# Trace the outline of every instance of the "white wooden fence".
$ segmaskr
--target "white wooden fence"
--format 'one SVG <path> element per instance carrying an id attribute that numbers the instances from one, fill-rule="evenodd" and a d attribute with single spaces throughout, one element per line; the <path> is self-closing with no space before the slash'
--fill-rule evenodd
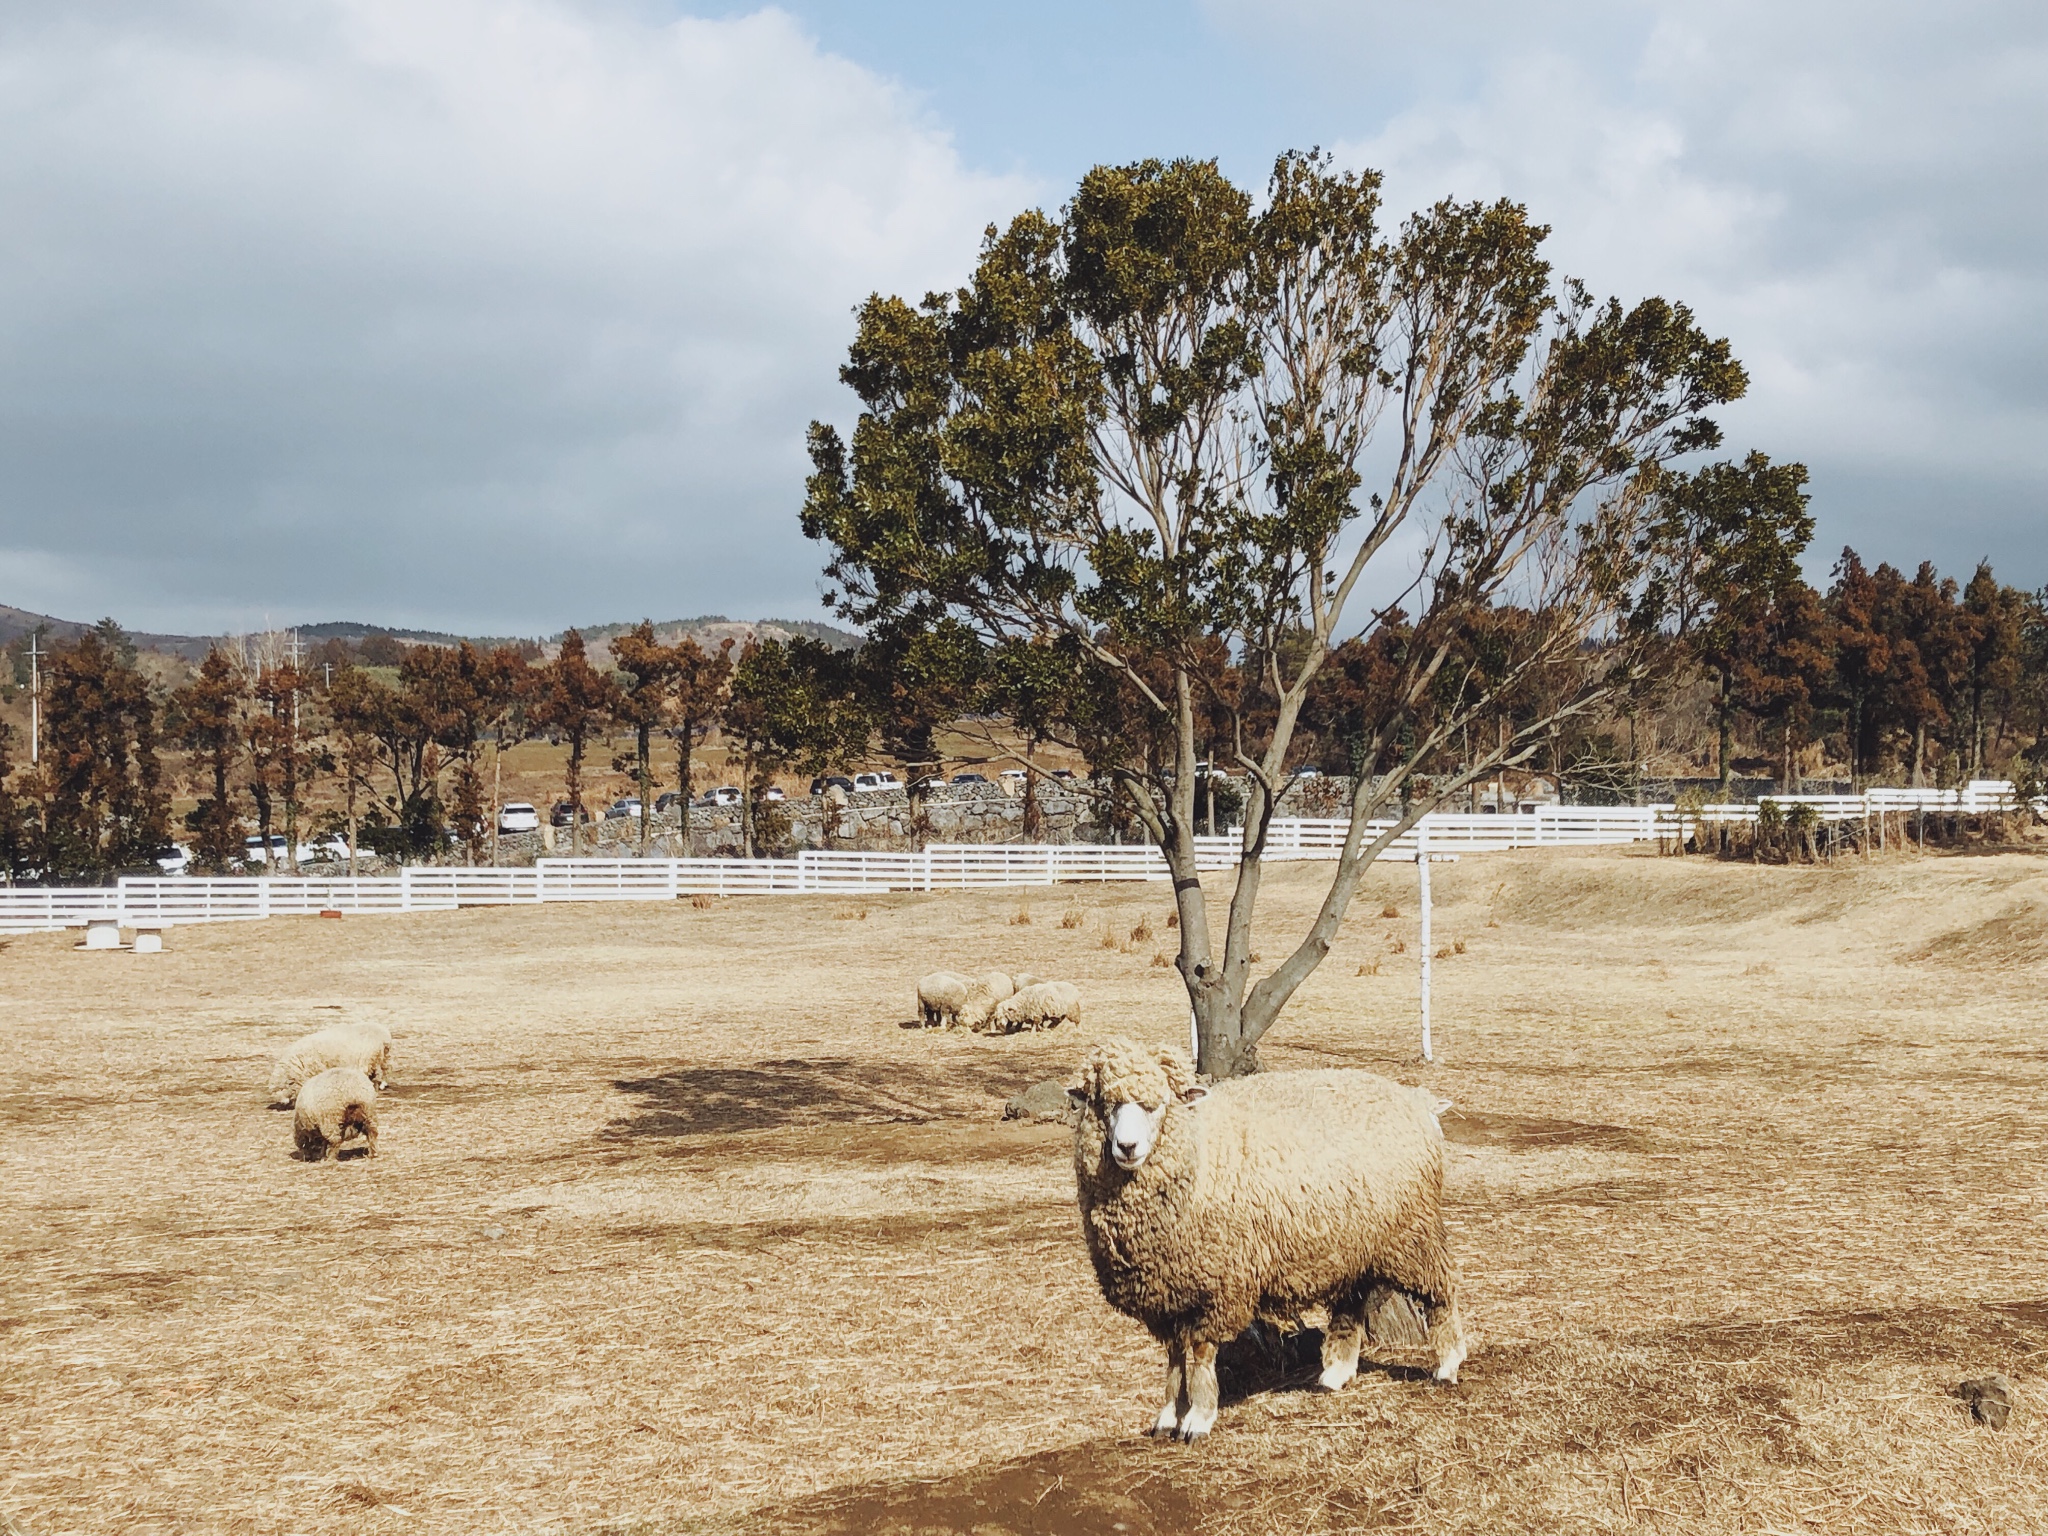
<path id="1" fill-rule="evenodd" d="M 529 869 L 418 867 L 379 877 L 124 877 L 114 888 L 0 888 L 0 934 L 80 927 L 93 916 L 185 924 L 335 912 L 369 914 L 567 901 L 660 901 L 696 895 L 845 894 L 1050 885 L 1061 883 L 1164 880 L 1165 858 L 1151 846 L 936 845 L 921 853 L 807 851 L 787 860 L 687 859 L 543 859 Z M 1629 843 L 1685 833 L 1698 823 L 1754 819 L 1754 805 L 1719 805 L 1681 812 L 1672 807 L 1561 807 L 1498 815 L 1431 814 L 1422 821 L 1433 857 L 1536 847 Z M 1981 781 L 1962 791 L 1875 791 L 1860 797 L 1804 797 L 1828 820 L 1850 820 L 1898 810 L 1990 811 L 2017 808 L 2011 784 Z M 1270 824 L 1266 857 L 1274 861 L 1335 859 L 1349 827 L 1343 819 L 1286 818 Z M 1198 837 L 1198 862 L 1203 869 L 1228 869 L 1237 863 L 1239 836 Z M 1411 828 L 1381 857 L 1413 862 L 1418 834 Z M 1373 836 L 1396 823 L 1382 820 L 1371 825 Z"/>

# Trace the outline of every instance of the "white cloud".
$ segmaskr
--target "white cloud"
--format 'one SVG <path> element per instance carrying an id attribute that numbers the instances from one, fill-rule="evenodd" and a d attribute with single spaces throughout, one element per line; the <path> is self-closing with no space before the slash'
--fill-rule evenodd
<path id="1" fill-rule="evenodd" d="M 1408 7 L 1296 0 L 1257 17 L 1278 51 L 1314 38 L 1322 72 L 1358 71 L 1403 102 L 1378 130 L 1339 146 L 1345 161 L 1386 170 L 1390 205 L 1412 209 L 1444 195 L 1514 197 L 1555 230 L 1550 249 L 1557 265 L 1625 298 L 1656 291 L 1689 302 L 1706 326 L 1729 336 L 1753 375 L 1751 398 L 1724 414 L 1732 448 L 1756 445 L 1814 468 L 1817 572 L 1848 542 L 1894 561 L 1931 556 L 1952 570 L 1990 551 L 2009 580 L 2048 580 L 2048 221 L 2037 190 L 2048 183 L 2048 13 L 2029 3 L 1885 4 L 1477 4 L 1453 19 Z M 1210 10 L 1224 27 L 1249 27 L 1250 6 L 1216 0 Z"/>
<path id="2" fill-rule="evenodd" d="M 983 224 L 1028 202 L 1034 187 L 972 173 L 897 87 L 820 50 L 785 14 L 666 21 L 567 0 L 162 0 L 0 11 L 0 228 L 0 567 L 16 605 L 113 610 L 138 628 L 205 630 L 267 617 L 340 616 L 506 629 L 708 608 L 748 613 L 808 604 L 820 558 L 796 533 L 805 421 L 846 409 L 835 376 L 858 300 L 874 288 L 915 292 L 959 279 Z"/>

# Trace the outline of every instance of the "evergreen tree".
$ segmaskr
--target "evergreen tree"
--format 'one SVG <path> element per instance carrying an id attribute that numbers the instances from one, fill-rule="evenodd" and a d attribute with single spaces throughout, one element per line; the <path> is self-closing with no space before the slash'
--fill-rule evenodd
<path id="1" fill-rule="evenodd" d="M 240 671 L 219 647 L 211 648 L 194 678 L 171 696 L 171 719 L 178 744 L 192 754 L 209 779 L 210 791 L 183 820 L 194 839 L 193 850 L 201 867 L 222 872 L 243 853 L 241 822 L 235 810 L 231 780 L 240 757 L 246 693 Z"/>
<path id="2" fill-rule="evenodd" d="M 72 643 L 53 648 L 45 671 L 42 758 L 36 778 L 49 877 L 103 879 L 120 872 L 147 867 L 168 845 L 169 798 L 162 781 L 158 707 L 135 663 L 135 649 L 115 621 L 107 618 Z"/>

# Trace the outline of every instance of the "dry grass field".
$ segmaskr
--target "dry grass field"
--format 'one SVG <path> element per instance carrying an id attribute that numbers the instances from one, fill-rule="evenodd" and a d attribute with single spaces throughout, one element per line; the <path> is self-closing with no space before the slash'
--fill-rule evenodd
<path id="1" fill-rule="evenodd" d="M 2032 855 L 1931 858 L 1789 870 L 1607 851 L 1471 857 L 1439 875 L 1438 1066 L 1415 1060 L 1413 869 L 1375 871 L 1338 946 L 1264 1049 L 1269 1067 L 1349 1064 L 1431 1084 L 1458 1106 L 1447 1118 L 1452 1233 L 1480 1346 L 1457 1389 L 1428 1386 L 1414 1358 L 1383 1358 L 1342 1395 L 1311 1394 L 1286 1361 L 1235 1360 L 1217 1433 L 1193 1449 L 1150 1443 L 1161 1351 L 1100 1301 L 1078 1234 L 1065 1129 L 998 1123 L 1002 1100 L 1113 1032 L 1165 1040 L 1185 1030 L 1162 886 L 498 911 L 179 929 L 161 957 L 75 953 L 61 935 L 9 941 L 0 970 L 0 1531 L 53 1532 L 1119 1532 L 2048 1531 L 2048 864 Z M 269 1057 L 300 1030 L 348 1016 L 382 1019 L 399 1037 L 377 1158 L 295 1162 L 288 1116 L 263 1105 Z M 908 1029 L 916 973 L 978 962 L 1074 978 L 1089 1000 L 1084 1027 L 999 1040 Z M 1324 870 L 1304 865 L 1272 874 L 1261 941 L 1270 960 L 1300 927 Z M 1947 1389 L 1995 1369 L 2014 1379 L 2018 1407 L 2003 1433 L 1973 1425 Z"/>

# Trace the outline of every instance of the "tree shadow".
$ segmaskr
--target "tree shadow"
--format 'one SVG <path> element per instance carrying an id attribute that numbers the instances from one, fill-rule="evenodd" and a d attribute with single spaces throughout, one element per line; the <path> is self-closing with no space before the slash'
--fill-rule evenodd
<path id="1" fill-rule="evenodd" d="M 632 1114 L 607 1126 L 604 1137 L 613 1141 L 755 1131 L 837 1123 L 924 1124 L 958 1115 L 989 1093 L 1001 1093 L 1003 1083 L 983 1066 L 948 1070 L 893 1062 L 885 1067 L 844 1058 L 770 1060 L 749 1066 L 675 1067 L 655 1075 L 615 1080 L 613 1087 L 637 1100 Z"/>

